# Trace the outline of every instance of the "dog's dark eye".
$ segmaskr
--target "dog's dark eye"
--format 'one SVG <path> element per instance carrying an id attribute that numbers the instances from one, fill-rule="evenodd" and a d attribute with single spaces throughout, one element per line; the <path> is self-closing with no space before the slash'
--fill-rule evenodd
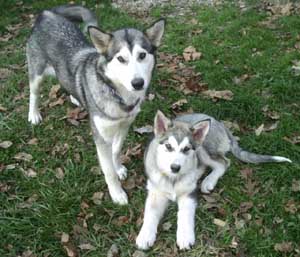
<path id="1" fill-rule="evenodd" d="M 174 150 L 172 146 L 169 144 L 165 144 L 166 149 L 170 152 Z"/>
<path id="2" fill-rule="evenodd" d="M 183 148 L 182 151 L 184 153 L 188 153 L 191 148 L 187 146 Z"/>
<path id="3" fill-rule="evenodd" d="M 139 54 L 139 59 L 142 60 L 146 57 L 146 53 L 144 52 L 143 52 Z"/>
<path id="4" fill-rule="evenodd" d="M 126 61 L 125 60 L 122 56 L 118 56 L 117 58 L 120 63 L 125 63 Z"/>

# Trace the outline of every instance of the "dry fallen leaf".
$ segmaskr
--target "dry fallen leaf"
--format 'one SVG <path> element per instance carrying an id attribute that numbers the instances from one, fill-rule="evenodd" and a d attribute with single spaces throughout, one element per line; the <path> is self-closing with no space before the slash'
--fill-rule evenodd
<path id="1" fill-rule="evenodd" d="M 287 137 L 284 137 L 282 138 L 292 144 L 299 144 L 300 142 L 300 136 L 296 135 L 291 138 Z"/>
<path id="2" fill-rule="evenodd" d="M 28 154 L 24 152 L 21 152 L 17 153 L 14 157 L 14 159 L 24 161 L 31 161 L 33 158 L 31 154 Z"/>
<path id="3" fill-rule="evenodd" d="M 218 90 L 205 90 L 207 91 L 203 91 L 202 94 L 212 99 L 214 102 L 220 99 L 227 100 L 229 101 L 233 99 L 233 95 L 232 91 L 228 90 L 216 91 Z"/>
<path id="4" fill-rule="evenodd" d="M 65 98 L 61 97 L 59 99 L 53 102 L 49 103 L 49 107 L 51 108 L 58 105 L 63 105 L 65 100 L 63 99 Z"/>
<path id="5" fill-rule="evenodd" d="M 104 193 L 102 192 L 95 192 L 92 197 L 92 201 L 97 205 L 101 205 L 104 195 Z"/>
<path id="6" fill-rule="evenodd" d="M 57 98 L 57 94 L 59 91 L 61 87 L 58 83 L 57 85 L 53 85 L 51 89 L 50 88 L 49 97 L 51 99 L 55 99 Z"/>
<path id="7" fill-rule="evenodd" d="M 96 248 L 92 245 L 90 243 L 86 243 L 84 244 L 80 244 L 78 247 L 82 250 L 95 250 Z"/>
<path id="8" fill-rule="evenodd" d="M 215 218 L 214 217 L 213 223 L 218 226 L 221 227 L 225 227 L 227 223 L 225 221 Z"/>
<path id="9" fill-rule="evenodd" d="M 276 243 L 274 246 L 274 250 L 280 252 L 287 253 L 292 252 L 294 248 L 292 242 L 283 242 L 281 243 Z"/>
<path id="10" fill-rule="evenodd" d="M 28 177 L 32 178 L 37 177 L 37 173 L 32 169 L 30 168 L 27 170 L 22 169 L 24 168 L 20 168 L 23 174 L 27 177 Z"/>
<path id="11" fill-rule="evenodd" d="M 65 244 L 64 243 L 63 247 L 66 251 L 68 257 L 77 257 L 78 255 L 77 251 L 75 246 L 69 242 Z"/>
<path id="12" fill-rule="evenodd" d="M 139 250 L 137 250 L 133 253 L 132 257 L 147 257 L 147 255 L 143 252 Z"/>
<path id="13" fill-rule="evenodd" d="M 64 232 L 63 232 L 61 236 L 61 241 L 62 243 L 66 243 L 69 242 L 69 234 L 68 234 Z"/>
<path id="14" fill-rule="evenodd" d="M 0 106 L 0 112 L 6 112 L 7 110 L 7 108 L 6 108 L 1 105 Z"/>
<path id="15" fill-rule="evenodd" d="M 232 131 L 232 130 L 235 131 L 239 131 L 241 130 L 239 125 L 238 123 L 234 121 L 234 122 L 223 120 L 222 121 L 222 122 L 226 128 L 227 128 Z"/>
<path id="16" fill-rule="evenodd" d="M 233 79 L 234 84 L 237 85 L 242 85 L 244 81 L 245 82 L 247 80 L 248 80 L 252 77 L 248 74 L 244 74 L 239 77 L 235 76 Z"/>
<path id="17" fill-rule="evenodd" d="M 62 168 L 60 167 L 59 167 L 55 169 L 55 175 L 57 179 L 63 179 L 64 177 L 64 172 Z"/>
<path id="18" fill-rule="evenodd" d="M 290 199 L 286 204 L 284 208 L 285 208 L 285 211 L 291 213 L 291 214 L 295 214 L 297 212 L 298 208 L 294 200 L 292 199 Z"/>
<path id="19" fill-rule="evenodd" d="M 121 256 L 119 254 L 119 250 L 116 244 L 113 244 L 110 248 L 107 253 L 107 257 L 117 257 Z"/>
<path id="20" fill-rule="evenodd" d="M 172 228 L 172 223 L 170 222 L 167 222 L 163 223 L 162 227 L 163 231 L 167 231 L 170 230 L 171 226 Z"/>
<path id="21" fill-rule="evenodd" d="M 26 143 L 29 145 L 37 145 L 38 143 L 38 139 L 37 138 L 33 138 L 31 139 Z"/>
<path id="22" fill-rule="evenodd" d="M 8 78 L 12 73 L 12 71 L 6 68 L 0 68 L 0 80 Z"/>
<path id="23" fill-rule="evenodd" d="M 171 105 L 172 110 L 179 111 L 181 110 L 181 108 L 183 105 L 188 103 L 187 99 L 181 99 L 177 101 Z"/>
<path id="24" fill-rule="evenodd" d="M 0 148 L 6 149 L 10 147 L 13 143 L 10 141 L 3 141 L 1 142 L 0 143 Z"/>
<path id="25" fill-rule="evenodd" d="M 292 184 L 292 191 L 295 192 L 299 192 L 300 190 L 300 180 L 293 179 Z"/>
<path id="26" fill-rule="evenodd" d="M 202 53 L 196 51 L 195 47 L 191 46 L 190 46 L 186 48 L 185 48 L 183 52 L 183 57 L 185 61 L 189 61 L 193 60 L 192 61 L 200 59 L 202 55 Z"/>

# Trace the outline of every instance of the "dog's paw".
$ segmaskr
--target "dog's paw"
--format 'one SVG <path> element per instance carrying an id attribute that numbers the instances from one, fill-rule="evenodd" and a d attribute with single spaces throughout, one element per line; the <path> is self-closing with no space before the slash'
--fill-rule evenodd
<path id="1" fill-rule="evenodd" d="M 184 250 L 189 249 L 195 244 L 195 237 L 194 232 L 178 231 L 177 232 L 177 244 L 180 250 Z"/>
<path id="2" fill-rule="evenodd" d="M 81 105 L 79 101 L 74 97 L 71 95 L 70 94 L 70 99 L 71 103 L 79 107 L 81 107 Z"/>
<path id="3" fill-rule="evenodd" d="M 137 238 L 136 239 L 136 244 L 138 248 L 142 250 L 146 250 L 150 248 L 154 243 L 156 239 L 156 233 L 150 230 L 147 230 L 142 228 Z"/>
<path id="4" fill-rule="evenodd" d="M 33 125 L 37 125 L 38 124 L 42 121 L 42 117 L 39 111 L 37 110 L 35 111 L 29 112 L 28 117 L 28 121 L 32 123 Z"/>
<path id="5" fill-rule="evenodd" d="M 114 188 L 109 190 L 111 198 L 112 198 L 113 202 L 120 205 L 124 205 L 128 204 L 128 198 L 126 192 L 121 188 Z"/>
<path id="6" fill-rule="evenodd" d="M 127 168 L 125 166 L 121 165 L 117 170 L 117 172 L 116 170 L 118 176 L 120 180 L 125 180 L 127 177 Z"/>
<path id="7" fill-rule="evenodd" d="M 217 183 L 218 180 L 208 176 L 209 177 L 206 177 L 203 181 L 201 185 L 201 191 L 206 194 L 208 194 L 212 192 L 215 187 Z"/>

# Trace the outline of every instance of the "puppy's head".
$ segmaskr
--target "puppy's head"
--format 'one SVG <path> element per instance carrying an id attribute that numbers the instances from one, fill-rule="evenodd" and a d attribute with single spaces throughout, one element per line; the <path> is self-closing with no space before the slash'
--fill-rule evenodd
<path id="1" fill-rule="evenodd" d="M 94 45 L 98 52 L 106 58 L 106 65 L 103 67 L 105 76 L 118 87 L 122 87 L 129 91 L 133 91 L 137 94 L 143 94 L 149 86 L 155 62 L 155 50 L 160 44 L 164 31 L 165 23 L 164 19 L 160 19 L 143 32 L 133 28 L 121 29 L 111 33 L 102 32 L 98 27 L 89 27 L 89 34 Z"/>
<path id="2" fill-rule="evenodd" d="M 191 126 L 185 123 L 176 121 L 172 121 L 165 116 L 161 111 L 158 111 L 155 117 L 154 124 L 154 129 L 155 139 L 159 142 L 156 155 L 156 164 L 161 172 L 165 175 L 171 178 L 175 178 L 181 175 L 186 174 L 194 170 L 197 166 L 196 145 L 202 144 L 210 128 L 210 121 L 208 120 L 201 121 Z"/>

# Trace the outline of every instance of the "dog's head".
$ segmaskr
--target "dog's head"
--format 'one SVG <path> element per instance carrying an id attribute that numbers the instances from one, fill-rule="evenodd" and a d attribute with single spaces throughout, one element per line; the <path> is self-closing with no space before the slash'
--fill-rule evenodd
<path id="1" fill-rule="evenodd" d="M 102 32 L 98 27 L 89 27 L 89 33 L 92 41 L 98 52 L 106 58 L 106 64 L 103 71 L 105 76 L 119 88 L 123 86 L 128 92 L 135 91 L 136 94 L 140 93 L 144 93 L 149 86 L 155 62 L 155 50 L 160 44 L 164 32 L 165 22 L 163 19 L 157 21 L 143 32 L 132 28 L 125 29 L 121 29 L 111 33 Z"/>
<path id="2" fill-rule="evenodd" d="M 158 111 L 155 117 L 154 124 L 154 129 L 155 139 L 159 142 L 156 155 L 156 164 L 161 172 L 165 175 L 171 178 L 175 178 L 181 175 L 186 174 L 192 171 L 196 168 L 198 163 L 196 153 L 196 147 L 203 143 L 204 139 L 205 139 L 210 127 L 210 120 L 204 120 L 197 123 L 190 127 L 187 123 L 176 121 L 172 121 L 165 116 L 161 111 Z"/>

